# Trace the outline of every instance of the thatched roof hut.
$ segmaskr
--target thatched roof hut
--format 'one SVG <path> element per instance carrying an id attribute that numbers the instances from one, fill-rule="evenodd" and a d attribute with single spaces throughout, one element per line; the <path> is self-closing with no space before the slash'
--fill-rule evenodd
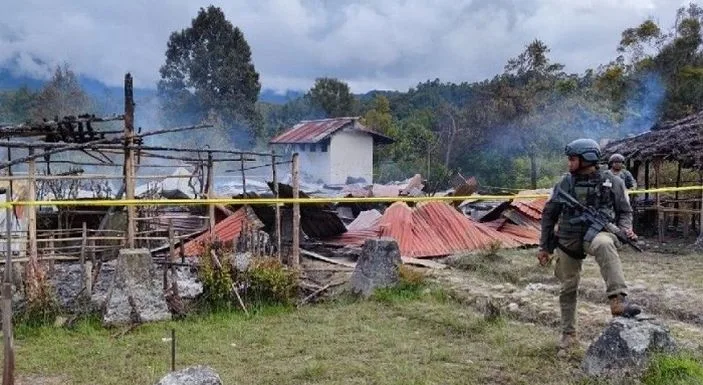
<path id="1" fill-rule="evenodd" d="M 685 168 L 703 169 L 703 111 L 679 120 L 659 123 L 653 126 L 650 131 L 639 135 L 610 142 L 604 147 L 603 152 L 605 159 L 616 152 L 624 155 L 629 161 L 643 163 L 657 159 L 678 162 Z"/>

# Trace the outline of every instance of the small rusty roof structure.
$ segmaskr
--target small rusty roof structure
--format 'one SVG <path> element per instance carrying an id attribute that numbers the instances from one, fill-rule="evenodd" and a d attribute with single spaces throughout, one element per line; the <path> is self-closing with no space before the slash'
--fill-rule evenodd
<path id="1" fill-rule="evenodd" d="M 287 144 L 310 143 L 317 143 L 328 138 L 333 134 L 341 130 L 357 131 L 369 134 L 374 138 L 375 142 L 385 144 L 394 142 L 394 140 L 367 127 L 359 122 L 359 117 L 342 117 L 316 120 L 308 120 L 302 121 L 286 131 L 270 140 L 269 144 Z"/>
<path id="2" fill-rule="evenodd" d="M 659 159 L 681 162 L 683 168 L 703 169 L 703 112 L 699 112 L 676 121 L 662 122 L 653 126 L 650 131 L 639 135 L 610 142 L 603 148 L 603 155 L 605 159 L 615 153 L 619 153 L 631 160 L 643 162 Z"/>

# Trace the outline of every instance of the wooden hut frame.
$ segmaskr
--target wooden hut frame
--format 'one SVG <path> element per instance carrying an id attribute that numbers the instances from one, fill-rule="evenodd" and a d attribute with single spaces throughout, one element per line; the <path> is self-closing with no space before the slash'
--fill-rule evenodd
<path id="1" fill-rule="evenodd" d="M 639 135 L 610 142 L 604 148 L 603 153 L 606 158 L 613 154 L 618 153 L 622 154 L 627 160 L 628 168 L 636 178 L 644 164 L 644 180 L 646 189 L 650 189 L 650 167 L 654 172 L 654 183 L 656 187 L 660 187 L 662 165 L 666 162 L 674 162 L 677 166 L 676 187 L 686 184 L 703 185 L 703 111 L 679 120 L 659 123 L 652 127 L 650 131 Z M 664 207 L 660 193 L 655 193 L 655 202 L 657 233 L 660 242 L 664 240 L 666 215 L 674 215 L 673 221 L 676 225 L 683 223 L 684 235 L 688 233 L 689 226 L 698 216 L 699 232 L 697 243 L 703 244 L 703 228 L 701 224 L 703 217 L 703 190 L 700 199 L 681 199 L 677 191 L 671 207 Z M 692 181 L 682 181 L 682 173 L 684 169 L 692 170 L 698 173 L 698 180 Z M 645 194 L 645 198 L 649 199 L 649 194 Z"/>
<path id="2" fill-rule="evenodd" d="M 160 169 L 174 166 L 163 164 L 141 164 L 144 158 L 178 161 L 206 171 L 205 189 L 199 193 L 203 197 L 214 198 L 214 178 L 216 165 L 234 163 L 241 173 L 242 183 L 246 186 L 245 171 L 260 167 L 272 167 L 273 185 L 278 186 L 276 165 L 293 164 L 292 171 L 294 186 L 298 187 L 296 162 L 283 160 L 283 156 L 272 152 L 239 151 L 223 149 L 172 147 L 144 145 L 144 139 L 151 136 L 211 128 L 209 124 L 153 130 L 145 133 L 135 132 L 134 121 L 135 108 L 131 75 L 126 73 L 124 86 L 125 96 L 125 114 L 108 117 L 98 117 L 88 114 L 13 126 L 0 126 L 0 147 L 7 148 L 8 160 L 0 163 L 0 172 L 5 172 L 0 181 L 8 185 L 6 195 L 11 201 L 13 181 L 26 181 L 29 186 L 28 201 L 33 202 L 36 198 L 36 183 L 40 181 L 121 180 L 122 185 L 115 198 L 135 199 L 135 184 L 138 179 L 165 179 L 175 177 L 171 175 L 136 176 L 139 167 Z M 178 264 L 174 243 L 191 237 L 195 234 L 177 234 L 170 224 L 165 238 L 138 232 L 136 206 L 126 206 L 126 224 L 123 230 L 107 230 L 102 225 L 116 206 L 111 206 L 99 229 L 90 229 L 85 226 L 44 231 L 37 231 L 37 206 L 26 206 L 28 213 L 26 236 L 27 248 L 26 255 L 12 256 L 13 235 L 11 224 L 7 228 L 5 234 L 6 245 L 5 270 L 2 298 L 5 361 L 3 384 L 12 382 L 13 374 L 13 357 L 11 315 L 12 301 L 12 263 L 37 262 L 39 254 L 45 259 L 60 260 L 77 260 L 90 265 L 84 272 L 84 279 L 95 263 L 97 254 L 118 247 L 135 248 L 139 242 L 154 240 L 168 241 L 170 265 Z M 85 167 L 109 168 L 122 167 L 122 175 L 108 174 L 82 175 L 78 172 L 63 174 L 52 173 L 51 166 L 58 164 Z M 71 152 L 87 155 L 91 161 L 51 160 L 52 155 Z M 278 205 L 276 205 L 276 227 L 277 257 L 281 260 L 281 218 Z M 124 122 L 124 130 L 98 131 L 99 124 L 117 121 Z M 211 232 L 215 224 L 215 205 L 209 204 L 207 216 Z M 299 240 L 294 238 L 291 261 L 298 262 Z M 27 175 L 13 175 L 13 166 L 26 165 Z M 12 159 L 12 149 L 24 149 L 28 155 Z M 36 166 L 44 162 L 47 171 L 45 175 L 38 175 Z M 14 214 L 13 208 L 6 208 L 6 218 L 9 225 Z M 245 163 L 261 159 L 265 165 L 247 167 Z M 123 161 L 118 163 L 111 157 L 121 157 Z M 90 279 L 85 279 L 86 285 L 91 286 Z M 293 209 L 299 211 L 299 206 L 296 202 Z M 276 187 L 275 198 L 280 197 Z M 115 242 L 106 246 L 103 242 Z M 299 215 L 293 219 L 295 225 Z"/>

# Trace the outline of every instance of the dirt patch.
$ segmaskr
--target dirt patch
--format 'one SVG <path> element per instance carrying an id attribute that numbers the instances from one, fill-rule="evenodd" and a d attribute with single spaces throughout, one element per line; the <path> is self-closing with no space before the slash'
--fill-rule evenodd
<path id="1" fill-rule="evenodd" d="M 534 256 L 534 250 L 518 250 L 514 251 L 502 251 L 500 258 L 475 255 L 448 258 L 444 261 L 454 269 L 433 272 L 432 276 L 439 282 L 449 288 L 452 295 L 462 302 L 479 310 L 488 301 L 501 308 L 501 313 L 516 320 L 558 328 L 560 320 L 558 302 L 559 284 L 553 273 L 553 267 L 539 267 Z M 630 299 L 644 307 L 646 313 L 653 315 L 665 322 L 683 345 L 701 349 L 703 342 L 703 286 L 703 256 L 692 254 L 683 256 L 652 253 L 636 253 L 625 250 L 621 256 L 624 271 L 630 287 Z M 593 258 L 586 258 L 579 293 L 579 304 L 577 312 L 579 332 L 584 342 L 596 337 L 611 318 L 605 295 L 605 288 L 598 267 Z"/>
<path id="2" fill-rule="evenodd" d="M 15 384 L 18 385 L 66 385 L 70 383 L 63 377 L 55 376 L 20 376 L 16 378 Z"/>

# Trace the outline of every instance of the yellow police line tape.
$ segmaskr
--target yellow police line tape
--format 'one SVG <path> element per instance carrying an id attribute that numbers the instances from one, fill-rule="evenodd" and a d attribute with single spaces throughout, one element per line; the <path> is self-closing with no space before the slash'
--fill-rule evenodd
<path id="1" fill-rule="evenodd" d="M 83 200 L 28 201 L 0 202 L 0 208 L 9 208 L 15 206 L 72 206 L 76 205 L 85 206 L 145 206 L 154 205 L 187 206 L 219 204 L 224 205 L 269 205 L 298 203 L 303 204 L 338 203 L 378 203 L 403 202 L 452 201 L 463 201 L 468 200 L 472 201 L 528 199 L 547 198 L 549 194 L 515 194 L 513 195 L 483 195 L 461 196 L 434 196 L 412 197 L 401 196 L 397 197 L 322 197 L 300 198 L 248 198 L 244 199 L 230 198 L 198 199 L 161 199 Z M 685 187 L 667 187 L 655 189 L 627 191 L 630 195 L 652 193 L 691 191 L 703 190 L 703 186 L 687 186 Z"/>

